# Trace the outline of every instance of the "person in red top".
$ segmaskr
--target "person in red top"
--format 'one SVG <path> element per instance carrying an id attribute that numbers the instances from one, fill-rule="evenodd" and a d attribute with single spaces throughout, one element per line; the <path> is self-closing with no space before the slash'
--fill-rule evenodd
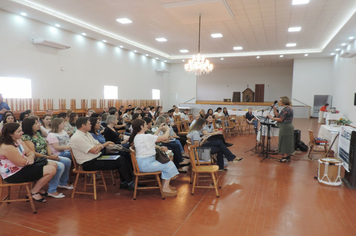
<path id="1" fill-rule="evenodd" d="M 329 111 L 327 109 L 329 105 L 327 102 L 325 105 L 320 108 L 319 115 L 318 123 L 322 123 L 321 124 L 325 123 L 324 118 L 324 112 L 325 112 Z"/>

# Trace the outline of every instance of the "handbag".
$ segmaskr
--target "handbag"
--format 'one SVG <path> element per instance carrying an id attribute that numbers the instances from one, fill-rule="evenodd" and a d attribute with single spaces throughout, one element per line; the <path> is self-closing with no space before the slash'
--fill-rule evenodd
<path id="1" fill-rule="evenodd" d="M 170 160 L 165 153 L 165 151 L 164 153 L 161 149 L 157 148 L 155 149 L 156 151 L 156 160 L 161 163 L 164 164 L 170 161 Z"/>
<path id="2" fill-rule="evenodd" d="M 107 146 L 106 149 L 105 154 L 116 154 L 120 151 L 125 152 L 130 152 L 129 149 L 128 149 L 124 147 L 120 144 L 115 144 L 114 147 L 111 147 Z"/>
<path id="3" fill-rule="evenodd" d="M 35 159 L 33 164 L 31 165 L 34 166 L 38 166 L 38 167 L 47 165 L 48 161 L 46 157 L 44 156 L 40 157 L 39 157 Z"/>
<path id="4" fill-rule="evenodd" d="M 199 160 L 208 162 L 211 161 L 211 149 L 208 147 L 197 147 L 196 150 L 197 148 L 198 158 Z"/>

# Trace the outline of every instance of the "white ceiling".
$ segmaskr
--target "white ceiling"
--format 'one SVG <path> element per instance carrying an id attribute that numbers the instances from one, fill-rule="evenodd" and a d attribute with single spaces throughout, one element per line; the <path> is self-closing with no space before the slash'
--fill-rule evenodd
<path id="1" fill-rule="evenodd" d="M 122 45 L 129 50 L 136 50 L 140 53 L 166 60 L 171 63 L 183 63 L 181 59 L 189 59 L 192 55 L 197 53 L 198 35 L 198 15 L 202 12 L 201 52 L 217 67 L 235 67 L 280 66 L 292 65 L 295 58 L 305 58 L 303 54 L 308 53 L 309 57 L 326 57 L 343 43 L 350 43 L 349 36 L 356 36 L 356 0 L 310 0 L 309 4 L 291 6 L 293 0 L 143 0 L 0 0 L 0 8 L 16 13 L 26 12 L 29 17 L 52 25 L 59 23 L 62 28 L 79 34 L 86 31 L 87 37 L 99 40 L 105 39 L 110 45 Z M 116 18 L 129 18 L 134 23 L 124 25 L 116 22 Z M 288 27 L 302 26 L 301 32 L 288 32 Z M 223 38 L 211 38 L 212 33 L 223 33 Z M 164 37 L 168 41 L 162 43 L 155 41 L 159 37 Z M 285 47 L 287 43 L 296 43 L 297 47 L 289 48 Z M 232 50 L 236 46 L 242 46 L 244 50 L 238 51 Z M 188 49 L 189 53 L 179 53 L 180 49 Z M 283 58 L 279 57 L 283 53 Z M 260 59 L 255 58 L 259 55 Z"/>

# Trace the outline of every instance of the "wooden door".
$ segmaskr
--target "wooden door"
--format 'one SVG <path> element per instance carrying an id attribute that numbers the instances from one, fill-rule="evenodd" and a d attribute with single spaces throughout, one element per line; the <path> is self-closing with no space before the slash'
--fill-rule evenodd
<path id="1" fill-rule="evenodd" d="M 255 102 L 264 102 L 264 94 L 265 84 L 256 84 L 255 87 Z"/>

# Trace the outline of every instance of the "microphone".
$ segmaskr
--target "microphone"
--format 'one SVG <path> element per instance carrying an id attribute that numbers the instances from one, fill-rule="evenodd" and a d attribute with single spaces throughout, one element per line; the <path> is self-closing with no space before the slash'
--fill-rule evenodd
<path id="1" fill-rule="evenodd" d="M 279 101 L 275 100 L 273 105 L 271 106 L 272 108 L 275 107 L 278 109 L 278 102 Z"/>

